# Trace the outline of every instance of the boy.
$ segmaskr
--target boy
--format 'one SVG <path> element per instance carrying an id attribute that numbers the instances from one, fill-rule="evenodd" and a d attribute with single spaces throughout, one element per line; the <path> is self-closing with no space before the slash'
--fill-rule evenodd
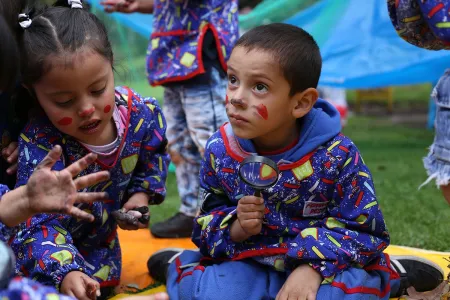
<path id="1" fill-rule="evenodd" d="M 409 258 L 395 261 L 392 266 L 388 255 L 382 253 L 389 243 L 389 235 L 375 195 L 370 173 L 353 142 L 340 133 L 341 126 L 338 112 L 328 103 L 318 98 L 317 85 L 321 70 L 321 58 L 318 46 L 310 35 L 300 28 L 283 24 L 271 24 L 253 29 L 239 39 L 228 62 L 228 82 L 226 110 L 230 121 L 208 140 L 200 175 L 201 186 L 204 190 L 202 210 L 194 225 L 193 242 L 200 248 L 200 252 L 167 250 L 154 255 L 149 261 L 150 274 L 158 279 L 168 271 L 167 288 L 171 299 L 333 299 L 385 299 L 403 292 L 411 283 L 419 290 L 435 288 L 443 278 L 442 270 L 430 263 Z M 244 158 L 256 154 L 263 155 L 276 162 L 281 173 L 276 185 L 262 192 L 261 198 L 254 196 L 255 190 L 244 183 L 238 177 L 239 164 Z M 393 265 L 405 278 L 402 282 Z"/>

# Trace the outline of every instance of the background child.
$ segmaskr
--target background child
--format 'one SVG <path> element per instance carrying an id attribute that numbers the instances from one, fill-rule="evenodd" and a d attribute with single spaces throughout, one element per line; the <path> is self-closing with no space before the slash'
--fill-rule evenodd
<path id="1" fill-rule="evenodd" d="M 104 26 L 94 15 L 81 9 L 81 2 L 69 0 L 72 8 L 56 7 L 39 10 L 33 7 L 21 14 L 19 20 L 23 33 L 20 46 L 22 53 L 21 78 L 24 85 L 46 115 L 32 120 L 21 134 L 19 142 L 20 148 L 18 185 L 25 185 L 36 166 L 54 145 L 61 145 L 64 153 L 53 169 L 60 170 L 90 152 L 96 153 L 99 157 L 82 175 L 108 169 L 111 175 L 109 181 L 90 187 L 87 191 L 105 191 L 111 196 L 109 201 L 79 207 L 95 216 L 93 223 L 86 223 L 70 217 L 42 214 L 29 219 L 11 242 L 11 246 L 17 257 L 17 273 L 57 287 L 64 293 L 83 299 L 93 294 L 86 291 L 98 281 L 101 287 L 113 287 L 119 284 L 121 268 L 121 257 L 117 234 L 117 224 L 110 215 L 112 211 L 122 208 L 126 211 L 139 207 L 161 203 L 165 195 L 166 166 L 169 160 L 166 153 L 165 120 L 155 99 L 143 98 L 127 88 L 114 89 L 113 54 Z M 149 224 L 140 224 L 138 228 L 145 228 Z M 64 5 L 66 1 L 59 1 L 58 5 Z"/>
<path id="2" fill-rule="evenodd" d="M 418 47 L 426 49 L 435 50 L 450 49 L 450 28 L 441 24 L 447 24 L 448 14 L 450 7 L 450 1 L 432 0 L 425 1 L 409 0 L 388 0 L 387 3 L 391 20 L 396 30 L 404 40 Z M 448 123 L 450 119 L 450 69 L 447 69 L 434 88 L 431 95 L 436 104 L 435 137 L 433 144 L 430 148 L 428 156 L 424 158 L 424 165 L 429 177 L 423 186 L 432 180 L 436 180 L 436 185 L 440 187 L 446 200 L 450 205 L 450 139 Z M 403 22 L 404 19 L 413 16 L 423 16 L 412 22 Z"/>
<path id="3" fill-rule="evenodd" d="M 284 24 L 272 24 L 251 29 L 239 39 L 228 62 L 227 114 L 231 122 L 223 126 L 208 141 L 200 175 L 201 185 L 205 190 L 201 214 L 196 220 L 192 241 L 200 248 L 200 252 L 185 251 L 180 254 L 165 250 L 148 261 L 151 274 L 164 272 L 163 268 L 157 268 L 156 262 L 172 262 L 168 268 L 167 288 L 171 299 L 331 299 L 384 299 L 403 292 L 406 286 L 392 266 L 389 257 L 382 252 L 389 245 L 389 235 L 377 201 L 370 172 L 364 163 L 358 150 L 351 140 L 340 133 L 340 122 L 337 110 L 324 100 L 318 99 L 317 86 L 321 70 L 321 58 L 318 46 L 310 35 L 299 28 Z M 239 165 L 245 157 L 256 154 L 263 155 L 277 162 L 281 173 L 275 186 L 263 191 L 261 197 L 254 196 L 255 190 L 238 178 Z M 405 273 L 415 268 L 419 289 L 436 287 L 443 278 L 443 271 L 433 265 L 408 259 L 394 263 Z M 426 277 L 417 275 L 417 270 L 426 270 Z"/>
<path id="4" fill-rule="evenodd" d="M 102 2 L 108 12 L 117 11 L 128 13 L 132 12 L 153 13 L 154 18 L 152 35 L 148 50 L 147 67 L 149 83 L 153 86 L 164 85 L 164 114 L 167 119 L 167 137 L 169 142 L 168 149 L 172 161 L 176 166 L 176 174 L 178 190 L 181 201 L 179 212 L 165 221 L 153 225 L 151 231 L 154 236 L 168 238 L 191 237 L 193 220 L 198 213 L 199 185 L 199 169 L 207 139 L 227 120 L 224 105 L 226 89 L 226 64 L 234 44 L 238 38 L 238 0 L 197 0 L 193 1 L 159 0 L 106 0 Z"/>

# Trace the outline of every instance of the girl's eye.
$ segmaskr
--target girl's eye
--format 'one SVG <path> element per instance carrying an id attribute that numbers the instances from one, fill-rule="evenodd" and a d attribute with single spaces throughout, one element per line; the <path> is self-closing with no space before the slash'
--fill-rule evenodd
<path id="1" fill-rule="evenodd" d="M 60 102 L 56 102 L 57 105 L 62 107 L 67 106 L 71 103 L 73 99 L 68 99 L 70 100 Z"/>
<path id="2" fill-rule="evenodd" d="M 99 90 L 93 91 L 92 90 L 92 94 L 97 95 L 101 95 L 106 89 L 106 85 L 105 87 Z"/>
<path id="3" fill-rule="evenodd" d="M 255 91 L 259 93 L 266 93 L 268 90 L 269 89 L 265 86 L 267 85 L 261 84 L 256 84 L 254 88 Z"/>
<path id="4" fill-rule="evenodd" d="M 228 78 L 228 80 L 229 84 L 233 86 L 237 86 L 238 85 L 238 81 L 236 77 L 232 75 L 231 74 Z"/>

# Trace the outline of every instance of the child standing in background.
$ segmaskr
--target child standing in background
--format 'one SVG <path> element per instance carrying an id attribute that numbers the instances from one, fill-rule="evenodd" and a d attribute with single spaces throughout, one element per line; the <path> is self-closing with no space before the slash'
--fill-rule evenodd
<path id="1" fill-rule="evenodd" d="M 448 12 L 450 9 L 450 1 L 436 0 L 418 1 L 420 0 L 388 0 L 387 3 L 391 20 L 398 34 L 406 41 L 418 47 L 431 50 L 450 50 L 450 28 L 448 25 Z M 449 132 L 450 112 L 450 69 L 448 69 L 433 89 L 431 96 L 435 102 L 436 106 L 435 131 L 435 138 L 433 143 L 430 148 L 428 156 L 424 158 L 424 165 L 429 177 L 422 186 L 435 179 L 437 185 L 441 190 L 446 200 L 450 205 L 450 136 Z M 406 18 L 414 19 L 414 22 L 403 22 Z"/>
<path id="2" fill-rule="evenodd" d="M 163 238 L 190 237 L 193 229 L 193 220 L 198 212 L 199 186 L 198 174 L 207 139 L 227 120 L 224 104 L 226 89 L 226 62 L 230 56 L 231 50 L 238 38 L 238 0 L 194 0 L 188 1 L 164 0 L 106 0 L 102 2 L 108 12 L 117 11 L 127 13 L 135 12 L 150 13 L 154 15 L 153 29 L 148 49 L 147 68 L 149 83 L 153 86 L 161 86 L 165 88 L 163 109 L 167 122 L 168 150 L 172 161 L 176 167 L 176 174 L 178 190 L 181 201 L 179 212 L 165 221 L 153 225 L 151 231 L 154 236 Z"/>

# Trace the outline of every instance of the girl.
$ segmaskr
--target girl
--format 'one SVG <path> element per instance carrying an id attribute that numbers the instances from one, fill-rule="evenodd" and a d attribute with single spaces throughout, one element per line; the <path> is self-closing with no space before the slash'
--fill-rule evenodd
<path id="1" fill-rule="evenodd" d="M 22 63 L 21 68 L 22 83 L 47 115 L 32 119 L 20 135 L 19 144 L 18 186 L 25 184 L 36 166 L 54 145 L 61 145 L 64 153 L 52 169 L 60 170 L 91 151 L 100 157 L 81 175 L 107 169 L 112 176 L 109 181 L 90 187 L 86 191 L 106 191 L 110 196 L 110 201 L 78 206 L 95 217 L 93 223 L 81 222 L 77 219 L 58 215 L 39 214 L 20 226 L 20 232 L 9 242 L 17 257 L 16 272 L 46 284 L 55 286 L 64 293 L 82 299 L 88 298 L 87 287 L 97 280 L 102 288 L 118 286 L 121 269 L 121 255 L 117 235 L 117 222 L 109 215 L 118 208 L 127 211 L 144 206 L 161 203 L 165 196 L 165 183 L 168 158 L 166 152 L 165 121 L 155 99 L 141 97 L 128 88 L 114 88 L 113 55 L 104 25 L 92 14 L 82 9 L 82 3 L 78 0 L 68 0 L 69 7 L 60 7 L 63 1 L 58 1 L 57 6 L 40 10 L 32 8 L 19 15 L 19 23 L 23 30 L 20 46 Z M 126 229 L 146 228 L 147 223 L 134 227 L 126 226 Z"/>

